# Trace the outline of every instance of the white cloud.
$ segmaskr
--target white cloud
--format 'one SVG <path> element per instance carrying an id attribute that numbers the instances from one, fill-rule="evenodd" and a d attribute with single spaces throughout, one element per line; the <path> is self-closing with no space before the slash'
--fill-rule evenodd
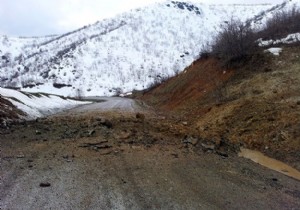
<path id="1" fill-rule="evenodd" d="M 131 9 L 143 6 L 157 1 L 153 0 L 149 0 L 145 1 L 135 0 L 124 1 L 116 0 L 105 1 L 85 0 L 66 0 L 61 6 L 60 4 L 59 13 L 63 15 L 61 19 L 58 23 L 59 26 L 65 28 L 77 28 L 87 24 L 90 24 L 102 19 L 112 17 L 119 13 L 127 11 Z"/>

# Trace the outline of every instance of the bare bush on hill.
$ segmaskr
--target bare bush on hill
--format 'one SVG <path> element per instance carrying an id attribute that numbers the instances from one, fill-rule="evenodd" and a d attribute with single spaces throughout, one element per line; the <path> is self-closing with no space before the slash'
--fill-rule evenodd
<path id="1" fill-rule="evenodd" d="M 294 7 L 289 10 L 284 10 L 276 12 L 273 17 L 267 20 L 266 24 L 263 30 L 257 32 L 252 29 L 250 24 L 245 23 L 237 19 L 233 19 L 222 26 L 220 32 L 210 46 L 208 45 L 204 46 L 202 52 L 200 52 L 200 57 L 205 58 L 211 56 L 220 59 L 224 66 L 228 67 L 232 67 L 238 64 L 241 64 L 249 60 L 253 60 L 252 57 L 256 57 L 261 51 L 257 45 L 257 41 L 260 37 L 264 40 L 269 39 L 279 39 L 285 37 L 290 34 L 300 32 L 300 11 L 298 7 Z"/>
<path id="2" fill-rule="evenodd" d="M 265 28 L 260 32 L 258 33 L 260 37 L 261 38 L 265 40 L 270 39 L 279 39 L 284 37 L 290 34 L 300 32 L 300 9 L 295 6 L 289 10 L 284 10 L 276 12 L 271 19 L 267 20 Z"/>
<path id="3" fill-rule="evenodd" d="M 246 24 L 241 21 L 236 19 L 233 19 L 225 25 L 223 25 L 221 31 L 217 36 L 212 44 L 211 49 L 211 54 L 215 57 L 219 58 L 223 61 L 224 65 L 228 67 L 235 63 L 239 63 L 246 60 L 250 56 L 256 52 L 258 48 L 256 41 L 257 37 L 250 25 Z"/>

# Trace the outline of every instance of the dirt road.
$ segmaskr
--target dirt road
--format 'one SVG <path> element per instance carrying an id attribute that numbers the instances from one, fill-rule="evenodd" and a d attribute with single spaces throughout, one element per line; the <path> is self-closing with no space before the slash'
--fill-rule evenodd
<path id="1" fill-rule="evenodd" d="M 98 103 L 94 103 L 77 107 L 68 111 L 72 112 L 76 112 L 81 113 L 79 112 L 96 111 L 117 111 L 128 112 L 132 112 L 136 111 L 137 112 L 142 110 L 142 108 L 138 105 L 136 101 L 132 99 L 120 97 L 90 97 L 85 99 L 99 101 Z"/>
<path id="2" fill-rule="evenodd" d="M 0 130 L 1 139 L 0 144 L 0 209 L 297 209 L 300 205 L 300 183 L 295 180 L 244 159 L 237 156 L 229 145 L 209 145 L 196 137 L 188 125 L 175 119 L 155 114 L 146 110 L 129 108 L 137 106 L 134 101 L 129 100 L 125 102 L 114 99 L 106 103 L 112 105 L 95 104 L 79 108 L 66 113 L 30 122 L 25 122 L 14 125 L 8 130 Z M 121 107 L 128 107 L 129 112 L 106 110 L 107 107 Z M 136 116 L 137 109 L 142 113 Z"/>

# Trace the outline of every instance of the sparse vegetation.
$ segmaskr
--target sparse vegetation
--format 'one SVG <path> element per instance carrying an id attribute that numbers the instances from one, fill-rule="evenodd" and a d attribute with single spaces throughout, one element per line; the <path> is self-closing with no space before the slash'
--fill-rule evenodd
<path id="1" fill-rule="evenodd" d="M 237 19 L 233 19 L 225 25 L 222 26 L 222 30 L 217 36 L 211 47 L 211 55 L 222 60 L 225 66 L 230 67 L 231 65 L 245 61 L 255 53 L 257 52 L 258 48 L 257 43 L 254 41 L 257 39 L 256 35 L 251 27 Z M 207 55 L 207 51 L 201 54 Z"/>
<path id="2" fill-rule="evenodd" d="M 267 20 L 266 25 L 266 27 L 262 31 L 258 33 L 260 37 L 261 38 L 265 40 L 272 39 L 277 39 L 282 38 L 288 35 L 289 34 L 300 32 L 300 12 L 298 8 L 294 7 L 292 9 L 288 10 L 282 10 L 275 13 L 271 19 Z"/>
<path id="3" fill-rule="evenodd" d="M 238 64 L 242 64 L 250 60 L 257 55 L 261 55 L 262 49 L 259 48 L 257 41 L 260 37 L 264 40 L 269 39 L 278 39 L 283 38 L 290 34 L 300 32 L 300 12 L 298 8 L 294 7 L 289 10 L 283 10 L 279 11 L 273 15 L 273 17 L 267 20 L 266 25 L 263 30 L 259 31 L 255 31 L 251 28 L 251 24 L 248 22 L 243 22 L 238 19 L 233 19 L 225 24 L 226 25 L 221 26 L 221 30 L 213 42 L 202 47 L 202 51 L 200 53 L 200 58 L 207 58 L 211 56 L 220 59 L 221 63 L 227 68 L 236 66 Z M 263 56 L 259 56 L 261 61 Z"/>
<path id="4" fill-rule="evenodd" d="M 149 86 L 149 87 L 142 92 L 146 93 L 156 88 L 157 87 L 161 84 L 168 80 L 170 77 L 166 76 L 163 76 L 157 75 L 154 80 Z"/>

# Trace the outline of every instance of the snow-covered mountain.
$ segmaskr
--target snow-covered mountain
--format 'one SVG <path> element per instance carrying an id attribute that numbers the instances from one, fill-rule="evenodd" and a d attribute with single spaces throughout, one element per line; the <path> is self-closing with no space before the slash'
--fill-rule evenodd
<path id="1" fill-rule="evenodd" d="M 113 95 L 120 92 L 127 92 L 137 89 L 145 89 L 152 83 L 163 78 L 175 75 L 193 62 L 198 56 L 203 46 L 213 38 L 219 30 L 219 26 L 232 18 L 237 17 L 244 21 L 252 18 L 252 22 L 256 27 L 263 24 L 264 18 L 270 16 L 272 12 L 292 4 L 292 0 L 276 7 L 268 4 L 254 5 L 209 5 L 198 3 L 167 1 L 163 3 L 157 3 L 147 7 L 134 10 L 121 14 L 111 19 L 107 19 L 65 34 L 45 37 L 27 38 L 14 38 L 0 35 L 0 87 L 19 87 L 30 92 L 48 92 L 67 96 L 84 95 L 88 96 L 101 95 Z"/>

